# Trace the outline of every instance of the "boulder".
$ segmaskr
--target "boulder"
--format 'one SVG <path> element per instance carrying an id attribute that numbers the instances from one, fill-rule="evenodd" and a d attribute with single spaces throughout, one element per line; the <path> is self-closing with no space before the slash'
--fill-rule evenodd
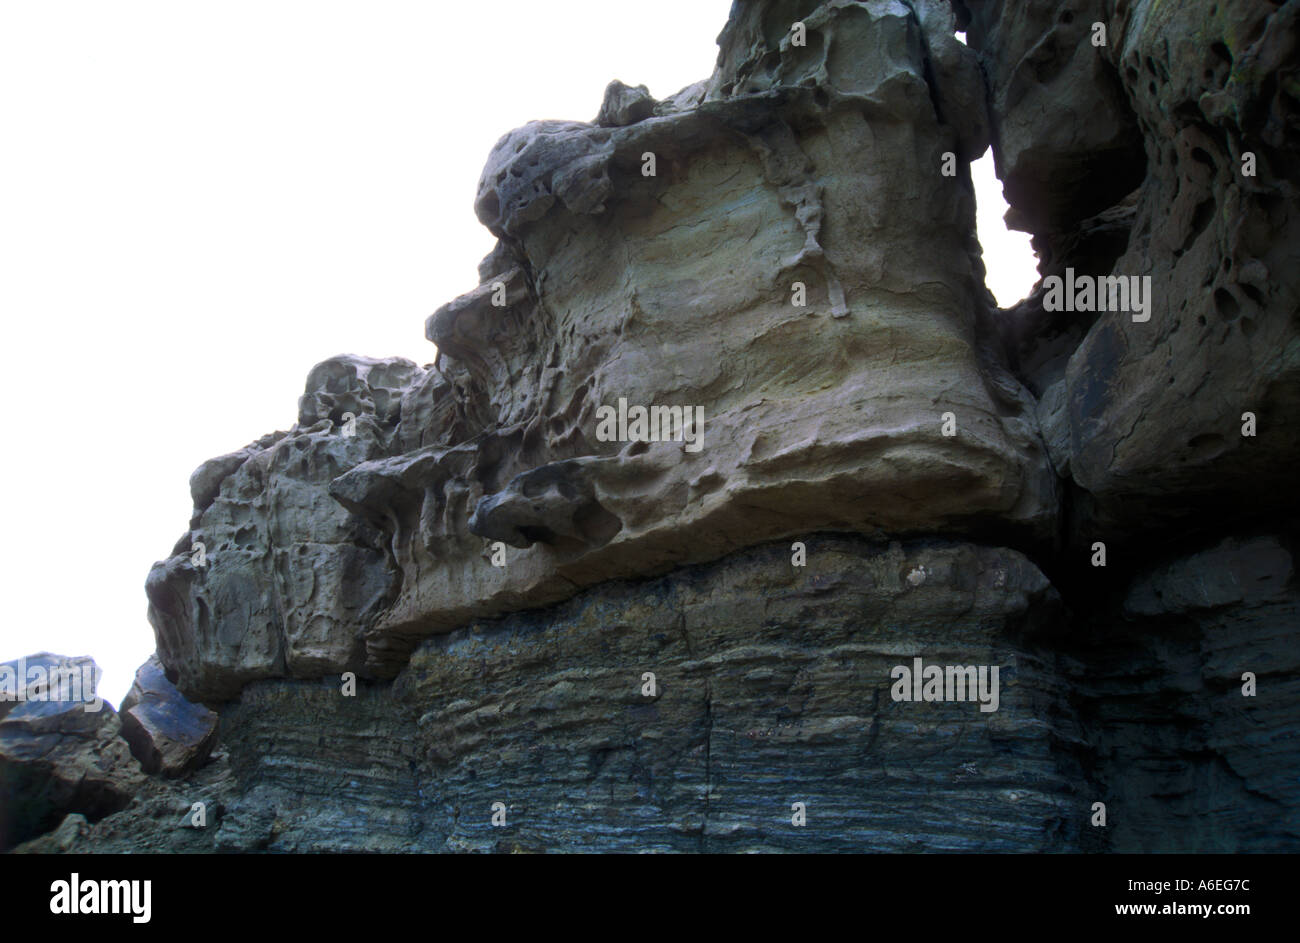
<path id="1" fill-rule="evenodd" d="M 154 655 L 137 670 L 133 685 L 121 704 L 122 733 L 145 772 L 172 777 L 182 776 L 206 761 L 217 738 L 218 715 L 204 706 L 190 703 L 167 678 L 158 657 Z"/>

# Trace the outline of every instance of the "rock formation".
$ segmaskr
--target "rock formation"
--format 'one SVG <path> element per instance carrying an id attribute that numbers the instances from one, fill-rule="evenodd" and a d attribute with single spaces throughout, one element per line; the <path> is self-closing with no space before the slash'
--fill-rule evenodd
<path id="1" fill-rule="evenodd" d="M 122 733 L 145 772 L 174 777 L 180 776 L 199 766 L 207 759 L 215 742 L 218 719 L 214 712 L 189 702 L 166 677 L 161 664 L 155 656 L 139 668 L 133 685 L 121 704 Z"/>
<path id="2" fill-rule="evenodd" d="M 58 826 L 66 812 L 74 811 L 98 818 L 126 807 L 145 780 L 121 734 L 121 723 L 112 707 L 97 697 L 98 670 L 93 660 L 42 653 L 0 665 L 0 800 L 0 846 L 5 848 Z"/>
<path id="3" fill-rule="evenodd" d="M 26 850 L 979 850 L 984 851 L 1295 850 L 1300 841 L 1298 592 L 1294 565 L 1300 380 L 1296 80 L 1300 3 L 966 0 L 756 0 L 734 4 L 712 76 L 659 102 L 644 88 L 611 82 L 593 123 L 538 121 L 504 135 L 488 157 L 473 209 L 498 240 L 474 289 L 428 318 L 433 364 L 340 355 L 312 369 L 293 425 L 195 471 L 191 528 L 146 582 L 159 662 L 142 668 L 122 724 L 149 776 L 128 809 L 56 807 L 70 818 Z M 985 288 L 968 164 L 992 145 L 1015 225 L 1033 233 L 1043 281 L 1020 306 L 1000 312 Z M 970 668 L 965 696 L 920 697 L 922 664 Z M 1052 281 L 1111 280 L 1067 311 Z M 977 666 L 996 672 L 993 709 L 973 698 Z M 16 841 L 59 825 L 49 812 Z"/>

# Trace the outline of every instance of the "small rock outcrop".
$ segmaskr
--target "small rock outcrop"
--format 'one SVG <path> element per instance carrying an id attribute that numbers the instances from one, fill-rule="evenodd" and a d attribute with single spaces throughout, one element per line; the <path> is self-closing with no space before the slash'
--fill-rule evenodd
<path id="1" fill-rule="evenodd" d="M 603 580 L 643 577 L 760 542 L 825 529 L 888 535 L 977 533 L 991 525 L 1043 541 L 1057 528 L 1057 482 L 1037 431 L 1033 396 L 1008 370 L 990 331 L 966 162 L 986 149 L 988 133 L 975 54 L 955 40 L 953 15 L 944 3 L 830 3 L 806 17 L 806 44 L 772 33 L 765 4 L 741 5 L 725 32 L 713 79 L 658 103 L 636 89 L 611 84 L 597 123 L 535 122 L 508 134 L 492 149 L 474 209 L 501 243 L 481 268 L 481 287 L 436 311 L 426 325 L 439 357 L 427 372 L 410 363 L 339 357 L 313 370 L 296 427 L 282 438 L 204 468 L 191 532 L 150 577 L 148 587 L 163 660 L 189 698 L 224 700 L 256 677 L 312 678 L 346 671 L 391 680 L 420 640 L 476 619 L 561 600 Z M 639 409 L 653 417 L 655 431 L 634 442 L 602 413 Z M 962 155 L 960 179 L 941 175 L 946 151 Z M 506 566 L 492 566 L 488 546 L 509 546 Z M 345 408 L 358 417 L 351 438 L 340 425 Z M 207 558 L 197 566 L 192 547 L 202 540 Z"/>
<path id="2" fill-rule="evenodd" d="M 96 694 L 100 671 L 91 658 L 40 653 L 0 665 L 0 849 L 5 849 L 57 827 L 70 812 L 94 820 L 127 807 L 145 779 L 122 736 L 118 714 Z"/>

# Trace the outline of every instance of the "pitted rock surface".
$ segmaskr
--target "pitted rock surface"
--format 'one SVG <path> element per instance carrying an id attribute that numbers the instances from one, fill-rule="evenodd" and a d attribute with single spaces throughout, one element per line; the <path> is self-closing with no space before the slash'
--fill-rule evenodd
<path id="1" fill-rule="evenodd" d="M 340 354 L 311 370 L 294 425 L 206 463 L 193 474 L 190 528 L 145 583 L 158 651 L 123 719 L 152 776 L 140 774 L 111 710 L 94 721 L 65 710 L 0 718 L 7 839 L 28 851 L 1296 851 L 1300 846 L 1297 529 L 1300 391 L 1299 2 L 1260 0 L 740 0 L 722 30 L 714 73 L 658 101 L 641 86 L 610 82 L 593 121 L 535 121 L 504 135 L 488 155 L 472 210 L 499 241 L 478 268 L 480 284 L 427 318 L 431 364 Z M 999 311 L 985 285 L 969 165 L 991 147 L 1011 208 L 1007 222 L 1032 234 L 1043 279 L 1019 305 Z M 890 677 L 912 661 L 1000 669 L 1000 705 L 898 700 Z M 1147 311 L 1051 310 L 1050 278 L 1149 278 Z M 605 436 L 601 414 L 628 406 L 704 416 L 697 437 Z M 187 823 L 193 801 L 210 809 L 210 828 Z M 1099 799 L 1111 811 L 1107 828 L 1089 825 Z M 791 827 L 794 803 L 805 803 L 808 827 Z"/>

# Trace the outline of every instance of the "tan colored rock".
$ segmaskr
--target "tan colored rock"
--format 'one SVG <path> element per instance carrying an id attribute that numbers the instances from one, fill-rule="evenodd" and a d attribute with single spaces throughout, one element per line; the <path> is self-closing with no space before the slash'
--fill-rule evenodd
<path id="1" fill-rule="evenodd" d="M 128 808 L 83 827 L 73 818 L 46 846 L 123 851 L 1295 851 L 1299 654 L 1294 563 L 1296 357 L 1296 3 L 958 0 L 756 0 L 734 5 L 714 75 L 657 102 L 643 88 L 611 83 L 595 123 L 538 121 L 505 135 L 489 156 L 474 208 L 499 241 L 479 267 L 481 284 L 428 319 L 434 365 L 339 356 L 312 370 L 295 425 L 196 471 L 192 528 L 148 583 L 161 660 L 189 696 L 219 700 L 225 751 L 180 780 L 151 776 Z M 992 136 L 1017 224 L 1033 231 L 1044 275 L 1149 275 L 1156 291 L 1149 319 L 1044 311 L 1045 291 L 996 316 L 983 285 L 966 164 Z M 895 696 L 893 672 L 912 662 L 1001 670 L 999 706 Z M 703 412 L 688 441 L 612 441 L 600 434 L 603 412 L 619 403 Z M 1258 403 L 1259 437 L 1225 441 L 1244 402 Z M 1110 564 L 1092 567 L 1078 545 L 1109 539 Z M 1088 825 L 1098 798 L 1112 805 L 1106 829 Z M 792 802 L 807 803 L 810 829 L 790 827 Z M 1234 173 L 1247 152 L 1259 159 L 1256 178 Z M 210 809 L 206 828 L 188 814 L 196 800 Z M 955 41 L 953 8 L 974 48 Z"/>
<path id="2" fill-rule="evenodd" d="M 1296 61 L 1299 20 L 1295 8 L 1274 11 L 1269 3 L 1197 1 L 1180 6 L 1176 19 L 1150 2 L 1138 4 L 1111 30 L 1124 41 L 1113 50 L 1147 141 L 1147 174 L 1127 250 L 1114 264 L 1115 273 L 1150 275 L 1154 303 L 1146 324 L 1125 316 L 1101 317 L 1072 356 L 1066 373 L 1073 479 L 1096 499 L 1102 525 L 1113 527 L 1140 517 L 1144 524 L 1184 518 L 1191 506 L 1228 515 L 1300 509 L 1294 485 L 1300 450 L 1294 424 L 1300 409 L 1300 187 L 1292 170 L 1300 138 L 1300 102 L 1290 95 L 1267 93 L 1275 70 Z M 1256 176 L 1243 176 L 1243 153 L 1256 154 Z M 1246 412 L 1256 417 L 1256 435 L 1242 435 Z M 1226 112 L 1218 109 L 1224 98 L 1239 104 Z M 1218 48 L 1226 48 L 1235 65 L 1222 61 Z"/>
<path id="3" fill-rule="evenodd" d="M 805 16 L 806 46 L 770 24 L 771 7 L 740 8 L 724 32 L 715 76 L 659 103 L 619 82 L 609 86 L 598 123 L 538 121 L 505 135 L 488 157 L 474 209 L 501 243 L 481 267 L 482 285 L 433 314 L 426 331 L 440 352 L 433 370 L 356 365 L 364 359 L 340 358 L 313 371 L 295 431 L 238 464 L 191 532 L 211 545 L 206 570 L 190 566 L 187 547 L 154 571 L 149 586 L 162 657 L 188 697 L 224 699 L 254 677 L 314 677 L 351 669 L 382 678 L 394 675 L 417 640 L 483 616 L 554 602 L 602 580 L 649 575 L 758 542 L 819 529 L 881 534 L 962 533 L 994 526 L 1038 540 L 1055 528 L 1055 480 L 1037 431 L 1033 399 L 998 360 L 974 234 L 973 197 L 964 162 L 983 151 L 988 134 L 974 54 L 954 39 L 952 15 L 944 4 L 833 1 Z M 609 441 L 600 420 L 620 403 L 702 414 L 701 440 Z M 344 408 L 372 422 L 349 443 L 334 429 Z M 957 177 L 940 172 L 949 151 L 960 157 Z"/>
<path id="4" fill-rule="evenodd" d="M 424 370 L 401 358 L 382 360 L 347 356 L 326 361 L 313 369 L 300 402 L 299 422 L 291 432 L 267 436 L 242 451 L 206 463 L 191 479 L 196 502 L 193 526 L 166 561 L 155 564 L 146 584 L 161 662 L 177 673 L 178 687 L 194 701 L 229 699 L 250 679 L 288 674 L 312 675 L 361 663 L 358 632 L 392 593 L 392 576 L 380 531 L 349 514 L 328 494 L 329 481 L 363 461 L 386 454 L 393 443 L 404 392 L 424 376 Z"/>

